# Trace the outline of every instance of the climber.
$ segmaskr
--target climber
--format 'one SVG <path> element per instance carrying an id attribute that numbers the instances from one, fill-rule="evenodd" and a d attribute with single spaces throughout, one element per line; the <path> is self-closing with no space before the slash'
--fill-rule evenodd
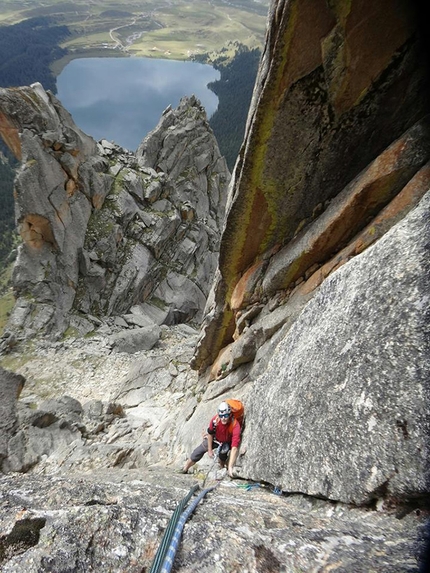
<path id="1" fill-rule="evenodd" d="M 241 428 L 240 424 L 233 416 L 229 404 L 223 401 L 218 408 L 218 412 L 210 421 L 206 436 L 198 447 L 194 449 L 181 472 L 186 474 L 190 468 L 203 457 L 206 452 L 212 459 L 215 454 L 214 449 L 219 448 L 219 464 L 221 468 L 225 467 L 226 462 L 228 457 L 228 475 L 233 478 L 233 468 L 237 458 L 241 434 Z"/>

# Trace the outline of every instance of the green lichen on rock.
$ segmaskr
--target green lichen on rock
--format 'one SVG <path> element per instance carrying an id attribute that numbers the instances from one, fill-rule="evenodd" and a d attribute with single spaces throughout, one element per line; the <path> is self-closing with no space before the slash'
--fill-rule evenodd
<path id="1" fill-rule="evenodd" d="M 110 236 L 115 225 L 115 219 L 119 217 L 120 213 L 114 195 L 115 191 L 112 191 L 112 193 L 108 195 L 100 210 L 93 210 L 92 214 L 88 222 L 85 240 L 85 247 L 91 249 L 99 242 L 101 238 Z M 103 253 L 97 253 L 102 257 Z"/>

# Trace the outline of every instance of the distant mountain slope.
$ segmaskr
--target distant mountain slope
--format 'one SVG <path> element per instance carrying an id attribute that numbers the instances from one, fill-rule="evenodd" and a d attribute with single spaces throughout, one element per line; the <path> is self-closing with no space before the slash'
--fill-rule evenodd
<path id="1" fill-rule="evenodd" d="M 49 18 L 40 17 L 30 19 L 11 26 L 0 26 L 0 86 L 7 87 L 29 85 L 35 82 L 40 82 L 44 87 L 56 93 L 56 84 L 55 77 L 49 67 L 52 62 L 66 55 L 66 50 L 59 47 L 59 43 L 70 34 L 67 26 L 52 26 L 53 20 Z"/>
<path id="2" fill-rule="evenodd" d="M 220 80 L 213 82 L 208 86 L 219 98 L 218 109 L 211 118 L 209 122 L 215 134 L 222 154 L 226 159 L 230 172 L 233 169 L 244 135 L 246 121 L 251 100 L 261 53 L 258 49 L 249 50 L 246 46 L 240 46 L 236 55 L 229 63 L 225 64 L 221 55 L 212 65 L 222 73 Z"/>

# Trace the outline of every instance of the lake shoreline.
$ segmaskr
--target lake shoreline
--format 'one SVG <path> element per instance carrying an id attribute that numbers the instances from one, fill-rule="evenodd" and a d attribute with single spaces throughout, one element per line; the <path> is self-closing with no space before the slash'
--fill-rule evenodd
<path id="1" fill-rule="evenodd" d="M 57 78 L 57 97 L 72 116 L 78 127 L 98 141 L 102 139 L 113 141 L 126 149 L 135 150 L 146 135 L 156 127 L 164 111 L 168 106 L 177 107 L 182 97 L 194 95 L 205 109 L 208 119 L 215 113 L 219 104 L 218 96 L 209 86 L 220 79 L 220 71 L 210 65 L 188 60 L 184 61 L 154 57 L 108 57 L 105 52 L 102 57 L 87 53 L 85 58 L 75 57 L 63 62 L 64 66 Z"/>
<path id="2" fill-rule="evenodd" d="M 192 62 L 201 63 L 190 58 L 180 58 L 171 57 L 163 52 L 154 50 L 153 55 L 139 55 L 112 48 L 101 48 L 99 49 L 88 49 L 69 51 L 66 55 L 50 64 L 49 67 L 56 79 L 57 79 L 65 67 L 72 61 L 78 59 L 99 58 L 130 58 L 147 59 L 168 60 L 182 62 Z M 213 65 L 209 63 L 208 65 Z"/>
<path id="3" fill-rule="evenodd" d="M 77 59 L 84 59 L 101 57 L 106 58 L 127 58 L 131 57 L 130 55 L 115 49 L 106 48 L 106 49 L 101 48 L 99 49 L 95 49 L 69 52 L 61 58 L 51 63 L 49 67 L 56 79 L 70 62 Z"/>

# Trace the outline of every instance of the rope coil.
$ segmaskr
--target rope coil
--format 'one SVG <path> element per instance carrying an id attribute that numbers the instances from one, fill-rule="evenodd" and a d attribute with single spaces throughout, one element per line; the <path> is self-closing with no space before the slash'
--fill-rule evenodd
<path id="1" fill-rule="evenodd" d="M 149 573 L 170 573 L 173 566 L 174 559 L 180 543 L 182 531 L 188 518 L 206 494 L 216 488 L 220 484 L 218 483 L 203 490 L 184 511 L 184 508 L 194 494 L 199 488 L 198 484 L 194 485 L 177 506 L 170 520 L 152 564 Z"/>
<path id="2" fill-rule="evenodd" d="M 161 564 L 163 563 L 169 545 L 173 536 L 175 527 L 184 508 L 190 499 L 199 488 L 198 483 L 192 487 L 188 493 L 178 504 L 170 520 L 154 559 L 149 573 L 159 573 Z"/>
<path id="3" fill-rule="evenodd" d="M 160 573 L 170 573 L 180 541 L 183 528 L 188 518 L 206 494 L 216 488 L 220 484 L 216 483 L 215 485 L 205 489 L 198 496 L 182 514 L 177 524 L 169 547 L 162 566 Z"/>

